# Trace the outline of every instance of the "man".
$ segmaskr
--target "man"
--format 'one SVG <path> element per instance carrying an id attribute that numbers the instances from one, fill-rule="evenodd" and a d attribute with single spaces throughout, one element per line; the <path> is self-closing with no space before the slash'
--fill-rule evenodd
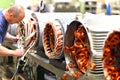
<path id="1" fill-rule="evenodd" d="M 14 5 L 9 8 L 5 10 L 1 11 L 0 12 L 0 56 L 22 56 L 24 54 L 24 50 L 20 49 L 12 50 L 5 48 L 7 47 L 2 46 L 2 44 L 5 39 L 11 41 L 16 41 L 17 39 L 17 38 L 13 36 L 8 33 L 7 32 L 7 31 L 9 24 L 19 23 L 25 16 L 25 11 L 23 7 L 19 5 Z"/>

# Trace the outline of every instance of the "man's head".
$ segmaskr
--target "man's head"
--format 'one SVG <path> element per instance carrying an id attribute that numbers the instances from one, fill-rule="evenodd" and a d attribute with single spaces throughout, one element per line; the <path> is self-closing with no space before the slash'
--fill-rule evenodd
<path id="1" fill-rule="evenodd" d="M 11 24 L 18 23 L 25 17 L 25 9 L 20 5 L 14 5 L 12 6 L 5 11 L 4 14 L 5 18 L 8 22 L 9 23 Z"/>

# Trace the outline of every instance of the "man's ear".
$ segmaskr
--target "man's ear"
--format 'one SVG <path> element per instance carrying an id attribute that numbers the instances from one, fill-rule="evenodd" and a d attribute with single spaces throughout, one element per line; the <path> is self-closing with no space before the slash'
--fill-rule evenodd
<path id="1" fill-rule="evenodd" d="M 9 13 L 9 16 L 12 17 L 14 16 L 13 13 Z"/>

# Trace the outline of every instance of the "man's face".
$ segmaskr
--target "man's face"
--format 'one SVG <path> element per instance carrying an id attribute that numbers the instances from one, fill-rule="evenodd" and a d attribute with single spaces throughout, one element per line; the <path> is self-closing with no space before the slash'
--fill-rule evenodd
<path id="1" fill-rule="evenodd" d="M 20 14 L 18 17 L 11 16 L 11 18 L 9 19 L 11 19 L 9 23 L 11 24 L 18 23 L 24 18 L 24 16 Z"/>

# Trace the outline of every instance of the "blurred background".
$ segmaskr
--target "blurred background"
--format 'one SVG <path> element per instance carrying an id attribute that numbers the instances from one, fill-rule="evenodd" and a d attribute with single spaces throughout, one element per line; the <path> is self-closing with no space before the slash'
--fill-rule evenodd
<path id="1" fill-rule="evenodd" d="M 119 15 L 120 13 L 120 0 L 0 0 L 0 8 L 3 9 L 4 9 L 14 4 L 19 4 L 23 6 L 27 9 L 34 10 L 32 11 L 39 12 L 43 12 L 41 13 L 46 12 L 79 12 L 83 13 L 88 12 L 95 14 L 99 14 L 101 13 L 111 15 Z"/>
<path id="2" fill-rule="evenodd" d="M 99 80 L 103 80 L 104 75 L 102 67 L 101 54 L 100 56 L 98 55 L 96 56 L 97 53 L 102 54 L 102 48 L 104 39 L 109 31 L 109 30 L 117 27 L 118 29 L 119 25 L 120 5 L 120 0 L 0 0 L 0 9 L 5 9 L 11 6 L 12 5 L 17 4 L 21 5 L 26 9 L 35 12 L 39 13 L 37 14 L 38 20 L 36 20 L 35 25 L 38 24 L 40 25 L 38 30 L 40 31 L 40 35 L 38 39 L 40 41 L 38 45 L 37 55 L 39 56 L 35 57 L 37 56 L 30 55 L 29 61 L 26 61 L 25 66 L 27 71 L 20 70 L 19 72 L 23 72 L 27 74 L 29 77 L 25 76 L 24 75 L 25 79 L 22 79 L 23 80 L 34 80 L 32 79 L 27 79 L 26 78 L 34 78 L 34 75 L 37 80 L 57 80 L 55 79 L 60 80 L 61 76 L 63 75 L 66 62 L 64 58 L 68 58 L 67 57 L 61 58 L 63 59 L 54 60 L 46 58 L 47 57 L 43 54 L 45 53 L 43 46 L 45 45 L 41 45 L 42 41 L 42 36 L 43 30 L 47 27 L 44 25 L 48 24 L 47 19 L 49 20 L 48 18 L 52 19 L 54 15 L 54 19 L 58 18 L 57 19 L 56 21 L 61 25 L 59 29 L 55 28 L 57 32 L 58 31 L 63 31 L 65 30 L 61 28 L 62 25 L 67 31 L 67 27 L 71 20 L 79 18 L 79 14 L 77 17 L 77 14 L 70 14 L 73 13 L 80 13 L 84 14 L 88 12 L 88 13 L 97 14 L 106 14 L 102 17 L 98 15 L 97 16 L 93 15 L 86 15 L 85 18 L 87 17 L 87 29 L 90 34 L 91 38 L 92 39 L 94 39 L 92 43 L 92 40 L 91 41 L 93 48 L 94 54 L 95 52 L 95 58 L 93 55 L 93 61 L 96 61 L 96 64 L 98 64 L 97 68 L 94 70 L 90 70 L 90 74 L 91 73 L 89 77 L 93 79 L 89 79 L 91 80 L 95 80 L 95 79 Z M 16 64 L 16 58 L 14 58 L 10 56 L 9 58 L 5 57 L 5 60 L 3 57 L 3 61 L 1 60 L 0 59 L 0 63 L 3 62 L 6 69 L 5 70 L 2 70 L 0 67 L 0 78 L 2 73 L 2 71 L 4 71 L 8 73 L 11 71 L 12 72 L 11 75 L 13 75 L 13 71 L 17 68 L 15 67 L 12 71 L 11 69 L 8 71 L 9 66 L 4 63 L 5 62 L 10 64 L 15 62 Z M 38 15 L 40 13 L 55 13 L 55 14 L 49 15 L 44 14 Z M 15 29 L 12 30 L 12 26 L 11 27 L 11 33 L 15 32 Z M 80 19 L 82 23 L 82 16 L 83 15 L 80 15 Z M 107 15 L 119 15 L 117 16 L 105 16 Z M 7 77 L 11 78 L 12 77 L 8 75 Z M 1 79 L 4 80 L 11 80 L 9 79 Z M 54 23 L 56 26 L 56 22 L 51 22 Z M 50 27 L 50 30 L 52 30 L 52 27 Z M 51 68 L 51 66 L 53 68 L 53 72 Z M 88 76 L 89 75 L 84 76 L 88 78 Z M 30 17 L 29 19 L 31 20 L 32 18 Z M 41 18 L 41 16 L 44 16 L 44 18 L 43 17 Z M 60 14 L 56 14 L 57 13 L 61 13 Z M 40 18 L 41 20 L 39 20 L 39 16 Z M 30 29 L 32 30 L 32 26 Z M 70 30 L 72 31 L 72 27 Z M 76 25 L 77 23 L 73 24 Z M 14 26 L 16 26 L 17 25 L 12 25 Z M 35 20 L 34 17 L 33 20 Z M 31 24 L 30 21 L 29 24 Z M 39 25 L 35 26 L 38 27 L 38 26 Z M 6 46 L 9 47 L 9 46 L 10 45 Z M 20 78 L 22 78 L 21 75 Z M 22 80 L 20 79 L 18 79 L 18 80 Z M 44 19 L 45 19 L 45 21 L 43 20 Z M 54 26 L 53 29 L 54 31 Z M 95 77 L 92 76 L 94 75 Z M 51 77 L 52 79 L 49 78 Z M 41 79 L 44 78 L 46 79 Z M 83 79 L 86 80 L 88 79 Z M 5 74 L 6 77 L 6 73 Z"/>

